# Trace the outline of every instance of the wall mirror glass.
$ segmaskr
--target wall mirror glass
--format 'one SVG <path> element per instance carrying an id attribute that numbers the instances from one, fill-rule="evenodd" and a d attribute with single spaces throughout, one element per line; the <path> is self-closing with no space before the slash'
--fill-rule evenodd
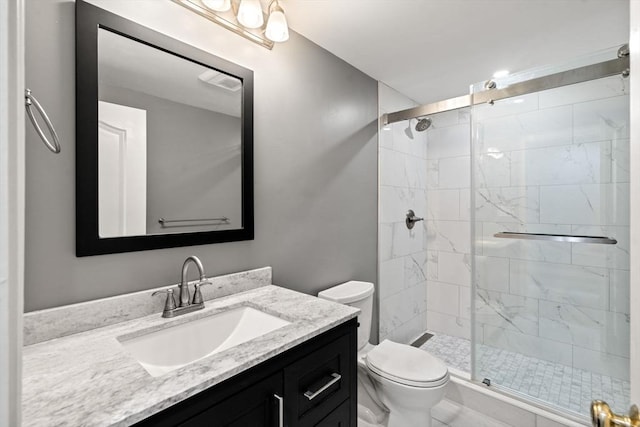
<path id="1" fill-rule="evenodd" d="M 252 71 L 153 31 L 82 1 L 76 3 L 76 122 L 77 131 L 76 154 L 76 255 L 81 256 L 253 239 L 252 111 L 253 79 Z"/>

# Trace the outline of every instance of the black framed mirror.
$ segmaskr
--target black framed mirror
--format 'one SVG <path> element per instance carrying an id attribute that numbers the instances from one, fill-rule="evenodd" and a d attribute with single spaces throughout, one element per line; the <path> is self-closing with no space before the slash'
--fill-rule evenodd
<path id="1" fill-rule="evenodd" d="M 84 256 L 254 239 L 253 183 L 253 71 L 166 36 L 80 0 L 76 4 L 76 256 Z"/>

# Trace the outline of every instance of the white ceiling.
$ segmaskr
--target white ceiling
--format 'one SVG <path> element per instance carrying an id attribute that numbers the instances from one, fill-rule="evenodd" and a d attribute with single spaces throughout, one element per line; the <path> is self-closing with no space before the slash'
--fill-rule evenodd
<path id="1" fill-rule="evenodd" d="M 381 81 L 422 104 L 450 98 L 468 93 L 469 85 L 490 78 L 495 71 L 505 69 L 515 72 L 554 63 L 625 43 L 629 36 L 629 2 L 638 0 L 283 0 L 290 27 L 307 38 L 374 78 Z"/>

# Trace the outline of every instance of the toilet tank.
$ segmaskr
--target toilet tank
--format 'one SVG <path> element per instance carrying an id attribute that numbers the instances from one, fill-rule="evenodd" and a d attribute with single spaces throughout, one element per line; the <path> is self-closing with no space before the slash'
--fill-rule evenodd
<path id="1" fill-rule="evenodd" d="M 317 297 L 355 307 L 361 310 L 358 319 L 359 324 L 358 329 L 358 350 L 362 349 L 369 341 L 371 326 L 374 286 L 372 282 L 350 281 L 332 287 L 320 292 Z"/>

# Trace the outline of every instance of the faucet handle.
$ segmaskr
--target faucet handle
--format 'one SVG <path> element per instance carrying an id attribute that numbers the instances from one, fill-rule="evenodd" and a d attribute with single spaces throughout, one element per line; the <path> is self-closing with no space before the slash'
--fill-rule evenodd
<path id="1" fill-rule="evenodd" d="M 201 286 L 212 285 L 212 282 L 208 281 L 200 281 L 194 285 L 194 294 L 192 304 L 201 304 L 203 303 L 203 299 L 202 294 L 200 288 Z"/>
<path id="2" fill-rule="evenodd" d="M 166 299 L 163 313 L 167 313 L 171 311 L 176 309 L 176 304 L 174 296 L 174 290 L 170 288 L 171 289 L 157 291 L 153 292 L 151 296 L 154 296 L 161 293 L 166 293 L 167 295 Z"/>

